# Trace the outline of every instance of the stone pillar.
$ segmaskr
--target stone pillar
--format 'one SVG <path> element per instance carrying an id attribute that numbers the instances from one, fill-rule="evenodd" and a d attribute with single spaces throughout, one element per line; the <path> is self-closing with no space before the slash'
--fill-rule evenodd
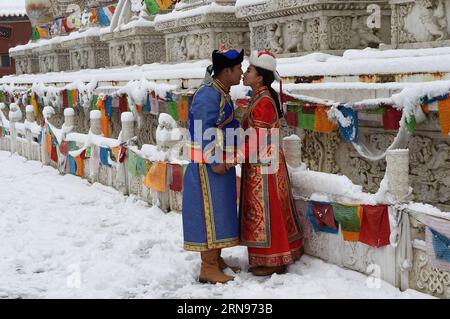
<path id="1" fill-rule="evenodd" d="M 293 135 L 283 138 L 283 148 L 286 161 L 289 166 L 295 168 L 300 166 L 301 164 L 301 148 L 302 142 L 301 138 L 297 135 L 293 134 Z"/>
<path id="2" fill-rule="evenodd" d="M 132 112 L 123 112 L 121 115 L 122 130 L 121 133 L 122 138 L 122 142 L 125 142 L 129 140 L 135 136 L 134 131 L 134 120 L 135 122 L 134 116 Z"/>
<path id="3" fill-rule="evenodd" d="M 390 193 L 394 195 L 396 200 L 402 200 L 408 195 L 409 191 L 409 149 L 395 149 L 393 150 L 388 150 L 386 154 L 386 175 L 388 179 L 388 189 Z"/>
<path id="4" fill-rule="evenodd" d="M 120 138 L 119 142 L 126 142 L 134 137 L 134 116 L 132 112 L 123 112 L 121 115 L 121 122 L 122 130 L 121 128 Z M 125 189 L 123 190 L 124 194 L 129 194 L 131 188 L 129 184 L 131 181 L 132 177 L 128 175 L 128 170 L 126 169 L 128 160 L 126 158 L 122 166 L 118 168 L 117 174 L 121 174 L 120 170 L 123 170 L 123 173 L 125 185 Z"/>
<path id="5" fill-rule="evenodd" d="M 11 103 L 10 107 L 9 118 L 10 123 L 11 141 L 11 153 L 15 153 L 17 150 L 17 133 L 15 125 L 18 122 L 22 119 L 22 113 L 16 103 Z"/>
<path id="6" fill-rule="evenodd" d="M 75 115 L 74 109 L 70 108 L 66 108 L 64 111 L 64 126 L 68 128 L 72 127 L 72 128 L 74 127 Z"/>
<path id="7" fill-rule="evenodd" d="M 33 123 L 35 122 L 34 107 L 31 105 L 27 105 L 26 108 L 26 120 L 31 123 Z"/>
<path id="8" fill-rule="evenodd" d="M 26 141 L 27 139 L 28 146 L 27 157 L 29 160 L 33 159 L 32 156 L 33 152 L 32 154 L 33 137 L 31 129 L 25 127 Z M 27 105 L 26 108 L 26 121 L 31 124 L 35 123 L 35 119 L 34 108 L 32 105 Z"/>
<path id="9" fill-rule="evenodd" d="M 101 125 L 101 111 L 99 110 L 92 110 L 90 113 L 90 131 L 93 133 L 91 134 L 100 135 L 102 134 Z"/>

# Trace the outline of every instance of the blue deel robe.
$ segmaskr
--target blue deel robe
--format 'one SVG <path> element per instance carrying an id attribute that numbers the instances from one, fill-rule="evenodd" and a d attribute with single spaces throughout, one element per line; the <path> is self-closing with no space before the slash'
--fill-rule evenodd
<path id="1" fill-rule="evenodd" d="M 239 245 L 239 227 L 237 207 L 236 174 L 235 167 L 231 168 L 223 175 L 215 173 L 210 168 L 218 162 L 217 158 L 223 156 L 224 152 L 234 153 L 239 139 L 234 137 L 228 139 L 225 130 L 229 128 L 238 128 L 239 124 L 235 117 L 233 104 L 229 96 L 214 81 L 199 88 L 195 94 L 189 113 L 189 123 L 188 146 L 191 153 L 191 160 L 186 170 L 183 181 L 183 200 L 182 211 L 184 242 L 184 249 L 192 251 L 203 251 Z M 199 152 L 204 156 L 194 161 L 193 152 Z M 201 123 L 201 127 L 195 127 L 194 122 Z M 204 134 L 207 129 L 215 134 Z"/>

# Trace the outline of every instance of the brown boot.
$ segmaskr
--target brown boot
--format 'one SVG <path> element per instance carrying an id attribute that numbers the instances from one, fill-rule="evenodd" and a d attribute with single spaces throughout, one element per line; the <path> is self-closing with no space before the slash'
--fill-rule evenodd
<path id="1" fill-rule="evenodd" d="M 219 249 L 210 250 L 201 252 L 201 260 L 202 260 L 200 273 L 199 278 L 200 283 L 213 283 L 211 284 L 220 283 L 225 283 L 229 281 L 235 279 L 231 276 L 225 275 L 219 268 Z"/>
<path id="2" fill-rule="evenodd" d="M 280 274 L 284 274 L 286 271 L 286 266 L 282 265 L 283 266 L 264 267 L 261 266 L 253 268 L 252 273 L 256 276 L 269 276 L 275 273 Z"/>
<path id="3" fill-rule="evenodd" d="M 220 256 L 221 254 L 221 249 L 219 249 L 219 267 L 222 271 L 226 269 L 226 268 L 230 268 L 234 273 L 239 273 L 241 270 L 242 269 L 238 266 L 232 266 L 227 264 L 224 259 Z"/>

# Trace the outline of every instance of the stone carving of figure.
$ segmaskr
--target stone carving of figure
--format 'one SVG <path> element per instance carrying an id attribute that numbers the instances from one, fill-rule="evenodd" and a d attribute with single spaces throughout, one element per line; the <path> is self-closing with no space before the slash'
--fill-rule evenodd
<path id="1" fill-rule="evenodd" d="M 46 72 L 51 72 L 55 70 L 53 70 L 54 58 L 51 56 L 47 56 L 43 58 L 43 63 L 45 71 Z"/>
<path id="2" fill-rule="evenodd" d="M 73 61 L 73 68 L 76 69 L 80 69 L 81 67 L 81 53 L 79 51 L 75 51 L 73 55 L 74 56 Z"/>
<path id="3" fill-rule="evenodd" d="M 303 21 L 297 21 L 293 20 L 295 21 L 290 21 L 285 24 L 284 29 L 283 37 L 284 49 L 284 53 L 299 52 L 303 50 L 303 35 L 305 31 L 304 29 L 304 25 Z"/>
<path id="4" fill-rule="evenodd" d="M 192 35 L 186 39 L 187 55 L 188 59 L 191 60 L 198 59 L 199 55 L 200 39 L 198 35 Z"/>
<path id="5" fill-rule="evenodd" d="M 74 57 L 73 61 L 74 65 L 74 69 L 86 69 L 88 66 L 88 51 L 86 50 L 82 50 L 84 51 L 78 51 L 74 52 Z"/>
<path id="6" fill-rule="evenodd" d="M 447 21 L 445 8 L 445 4 L 443 0 L 438 0 L 436 4 L 434 3 L 437 1 L 425 0 L 421 0 L 417 2 L 421 10 L 419 18 L 426 30 L 430 33 L 434 40 L 439 41 L 448 39 L 447 25 Z"/>
<path id="7" fill-rule="evenodd" d="M 351 31 L 352 29 L 352 37 L 356 44 L 364 48 L 367 47 L 378 47 L 383 41 L 377 36 L 374 33 L 367 25 L 366 21 L 366 17 L 359 17 L 354 13 L 352 20 Z"/>
<path id="8" fill-rule="evenodd" d="M 187 56 L 187 52 L 186 41 L 184 36 L 183 36 L 176 38 L 176 42 L 175 49 L 177 52 L 175 52 L 175 56 L 178 61 L 182 61 L 186 60 Z"/>
<path id="9" fill-rule="evenodd" d="M 28 73 L 28 61 L 25 59 L 19 59 L 21 60 L 17 60 L 17 62 L 16 62 L 18 74 L 24 74 Z"/>
<path id="10" fill-rule="evenodd" d="M 125 48 L 124 46 L 124 52 L 125 58 L 124 56 L 125 65 L 131 65 L 135 64 L 136 58 L 135 60 L 136 52 L 136 47 L 134 43 L 127 43 Z"/>
<path id="11" fill-rule="evenodd" d="M 282 53 L 283 51 L 283 45 L 282 30 L 281 26 L 275 23 L 272 24 L 268 26 L 268 33 L 269 41 L 271 48 L 275 53 Z"/>

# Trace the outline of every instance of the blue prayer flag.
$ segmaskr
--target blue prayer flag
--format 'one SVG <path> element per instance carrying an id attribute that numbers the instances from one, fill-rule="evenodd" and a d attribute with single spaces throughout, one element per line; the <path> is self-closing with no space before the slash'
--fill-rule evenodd
<path id="1" fill-rule="evenodd" d="M 338 107 L 338 109 L 342 113 L 344 117 L 350 120 L 350 124 L 346 127 L 342 126 L 342 124 L 338 121 L 339 125 L 339 129 L 341 136 L 341 137 L 345 143 L 354 142 L 354 143 L 358 143 L 359 136 L 358 131 L 358 119 L 357 112 L 350 108 L 349 108 L 342 105 Z"/>

